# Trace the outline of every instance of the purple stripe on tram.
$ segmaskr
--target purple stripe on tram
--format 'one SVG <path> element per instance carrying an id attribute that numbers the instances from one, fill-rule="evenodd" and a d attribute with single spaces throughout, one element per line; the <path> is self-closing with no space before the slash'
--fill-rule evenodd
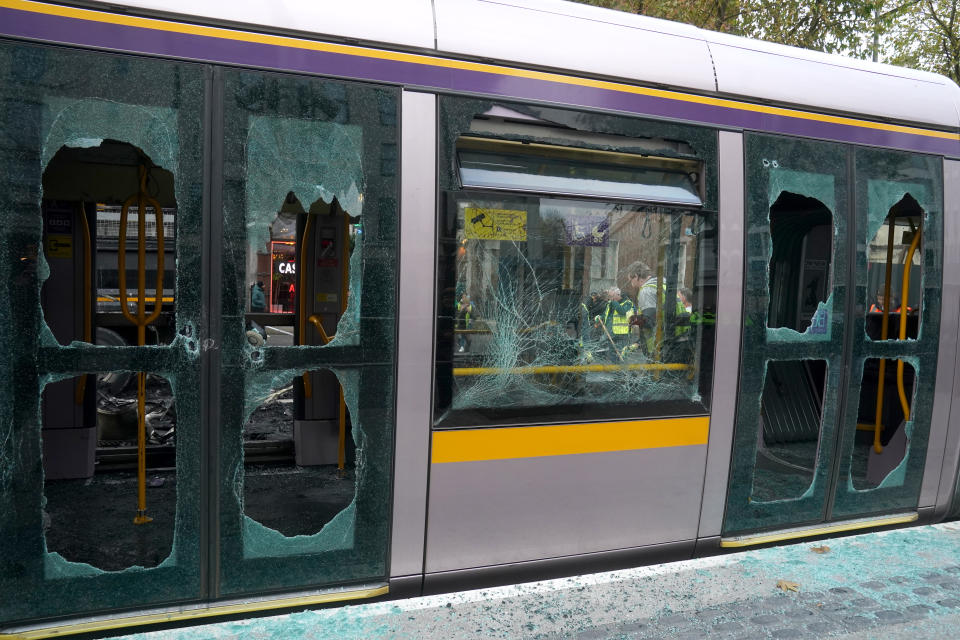
<path id="1" fill-rule="evenodd" d="M 483 72 L 309 50 L 282 46 L 150 29 L 0 8 L 0 29 L 13 36 L 155 55 L 410 85 L 441 90 L 458 91 L 556 103 L 587 108 L 604 109 L 714 125 L 833 140 L 842 142 L 890 147 L 921 152 L 954 155 L 960 154 L 960 141 L 741 110 L 640 94 Z"/>

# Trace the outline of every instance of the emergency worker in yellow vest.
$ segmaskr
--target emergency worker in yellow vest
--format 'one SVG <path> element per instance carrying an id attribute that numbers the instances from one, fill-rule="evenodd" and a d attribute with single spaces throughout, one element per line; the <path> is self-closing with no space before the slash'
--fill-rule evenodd
<path id="1" fill-rule="evenodd" d="M 630 325 L 634 312 L 633 302 L 628 298 L 623 296 L 621 290 L 617 287 L 611 287 L 605 293 L 607 301 L 602 316 L 598 316 L 594 319 L 604 326 L 612 343 L 611 347 L 616 350 L 612 359 L 616 361 L 620 360 L 618 352 L 630 342 Z"/>
<path id="2" fill-rule="evenodd" d="M 652 269 L 642 262 L 638 261 L 631 264 L 627 269 L 627 277 L 630 287 L 636 290 L 636 313 L 637 317 L 634 323 L 639 326 L 640 338 L 635 345 L 630 345 L 635 349 L 639 347 L 644 348 L 647 354 L 652 356 L 656 350 L 656 331 L 658 298 L 657 287 L 657 278 Z M 675 297 L 675 317 L 685 317 L 688 312 L 679 292 Z M 661 280 L 659 296 L 660 305 L 666 305 L 666 298 L 667 288 L 665 280 Z M 678 337 L 688 330 L 688 326 L 675 326 L 672 332 Z M 662 336 L 666 336 L 667 327 L 663 327 Z"/>

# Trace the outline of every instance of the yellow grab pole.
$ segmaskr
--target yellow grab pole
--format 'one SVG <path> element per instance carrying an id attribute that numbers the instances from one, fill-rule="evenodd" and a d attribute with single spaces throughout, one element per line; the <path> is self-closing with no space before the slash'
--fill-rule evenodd
<path id="1" fill-rule="evenodd" d="M 158 201 L 149 196 L 146 187 L 147 168 L 141 164 L 139 169 L 140 179 L 139 191 L 124 202 L 121 212 L 118 245 L 118 273 L 121 310 L 125 318 L 137 327 L 138 346 L 145 346 L 145 327 L 155 321 L 162 311 L 164 262 L 164 233 L 162 209 Z M 145 420 L 146 372 L 137 372 L 138 435 L 138 506 L 134 524 L 149 523 L 153 519 L 146 515 L 146 445 Z M 138 219 L 138 289 L 136 317 L 130 312 L 126 287 L 126 245 L 129 208 L 133 203 L 137 203 Z M 154 208 L 157 240 L 157 276 L 153 310 L 148 317 L 146 310 L 146 205 Z"/>
<path id="2" fill-rule="evenodd" d="M 299 279 L 299 334 L 299 345 L 305 345 L 307 338 L 307 324 L 309 320 L 308 304 L 309 300 L 306 283 L 306 275 L 309 264 L 308 259 L 309 253 L 308 249 L 312 224 L 312 216 L 307 212 L 300 248 Z M 312 397 L 312 389 L 309 371 L 303 373 L 304 396 L 308 398 Z"/>
<path id="3" fill-rule="evenodd" d="M 881 340 L 886 340 L 888 336 L 890 296 L 892 273 L 893 243 L 896 217 L 890 217 L 888 224 L 887 252 L 885 270 L 885 280 L 881 327 Z M 883 394 L 885 386 L 885 374 L 886 360 L 881 358 L 879 366 L 876 404 L 875 409 L 874 438 L 873 446 L 876 453 L 882 453 L 881 434 L 884 428 L 882 422 Z"/>
<path id="4" fill-rule="evenodd" d="M 900 310 L 899 340 L 906 340 L 907 303 L 909 294 L 909 280 L 912 264 L 912 260 L 922 235 L 922 225 L 915 233 L 908 251 L 903 273 L 902 298 Z M 904 363 L 902 359 L 898 359 L 897 374 L 898 392 L 905 421 L 910 421 L 910 408 L 905 392 L 903 379 Z"/>
<path id="5" fill-rule="evenodd" d="M 80 211 L 80 218 L 83 241 L 84 260 L 83 273 L 83 340 L 88 343 L 92 343 L 91 300 L 92 293 L 91 289 L 92 285 L 91 245 L 89 224 L 83 204 L 81 202 Z M 78 379 L 75 391 L 75 404 L 79 405 L 83 404 L 88 375 L 83 375 Z"/>
<path id="6" fill-rule="evenodd" d="M 345 468 L 345 450 L 346 428 L 345 422 L 346 414 L 346 409 L 342 385 L 339 392 L 339 405 L 338 414 L 339 426 L 338 449 L 338 472 L 342 475 Z"/>
<path id="7" fill-rule="evenodd" d="M 633 371 L 686 371 L 692 369 L 691 365 L 680 363 L 640 363 L 636 364 L 599 364 L 577 365 L 557 365 L 513 367 L 476 367 L 454 368 L 452 372 L 454 376 L 509 375 L 529 375 L 552 374 L 596 372 Z"/>
<path id="8" fill-rule="evenodd" d="M 664 327 L 663 328 L 664 318 L 665 292 L 664 273 L 665 250 L 662 244 L 662 220 L 661 222 L 660 241 L 658 251 L 658 258 L 656 288 L 656 319 L 655 342 L 655 362 L 662 362 L 662 354 Z M 655 379 L 659 380 L 660 375 L 658 370 L 654 375 Z"/>
<path id="9" fill-rule="evenodd" d="M 349 265 L 350 219 L 348 214 L 344 210 L 342 257 L 343 263 L 341 273 L 342 273 L 340 298 L 341 302 L 341 322 L 346 311 L 349 286 Z M 339 392 L 339 406 L 338 415 L 339 425 L 338 448 L 338 470 L 342 477 L 345 468 L 346 408 L 342 385 Z"/>

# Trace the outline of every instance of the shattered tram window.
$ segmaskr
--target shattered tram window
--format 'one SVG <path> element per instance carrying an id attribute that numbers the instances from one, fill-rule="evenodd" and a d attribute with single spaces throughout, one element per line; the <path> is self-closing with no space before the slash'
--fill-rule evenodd
<path id="1" fill-rule="evenodd" d="M 916 199 L 907 192 L 889 209 L 889 213 L 880 220 L 880 227 L 869 240 L 867 260 L 867 314 L 865 320 L 865 332 L 870 340 L 916 339 L 920 329 L 920 311 L 922 304 L 922 260 L 921 239 L 924 213 Z M 913 185 L 913 191 L 921 191 L 922 185 Z M 876 192 L 878 185 L 873 185 L 872 194 Z M 883 207 L 883 203 L 877 202 L 874 206 Z"/>
<path id="2" fill-rule="evenodd" d="M 350 427 L 350 413 L 335 375 L 328 370 L 311 372 L 310 395 L 300 398 L 314 418 L 310 421 L 295 420 L 295 381 L 301 377 L 284 379 L 257 401 L 257 405 L 244 426 L 243 437 L 247 459 L 244 471 L 244 512 L 247 530 L 261 529 L 263 536 L 313 536 L 336 520 L 351 520 L 352 514 L 339 515 L 352 503 L 355 495 L 355 445 Z"/>
<path id="3" fill-rule="evenodd" d="M 131 509 L 135 505 L 138 488 L 137 465 L 137 437 L 138 421 L 137 376 L 128 371 L 83 376 L 46 384 L 41 397 L 41 412 L 45 474 L 43 517 L 47 550 L 52 556 L 47 563 L 85 563 L 103 571 L 119 571 L 133 566 L 156 567 L 171 554 L 173 540 L 176 499 L 176 409 L 174 395 L 168 380 L 163 376 L 148 374 L 146 379 L 145 412 L 146 454 L 146 502 L 152 520 L 149 526 L 131 526 Z M 76 415 L 95 411 L 96 437 L 78 441 L 75 424 L 83 424 L 83 418 Z M 75 402 L 84 396 L 95 397 L 97 402 Z M 86 446 L 81 452 L 78 442 Z"/>
<path id="4" fill-rule="evenodd" d="M 200 324 L 201 274 L 200 245 L 202 215 L 204 70 L 198 65 L 9 42 L 0 44 L 0 101 L 7 107 L 0 121 L 0 151 L 8 161 L 0 178 L 2 323 L 6 346 L 0 379 L 6 392 L 0 404 L 0 535 L 10 550 L 0 562 L 0 591 L 19 594 L 0 603 L 0 621 L 49 618 L 189 601 L 201 597 L 200 543 L 201 444 L 200 349 L 196 339 Z"/>
<path id="5" fill-rule="evenodd" d="M 827 363 L 822 360 L 767 361 L 761 404 L 761 428 L 758 433 L 756 459 L 751 501 L 760 502 L 795 499 L 804 495 L 813 482 L 822 425 L 824 387 L 827 377 Z"/>
<path id="6" fill-rule="evenodd" d="M 220 587 L 223 593 L 235 594 L 383 579 L 387 570 L 394 400 L 397 226 L 397 90 L 319 79 L 234 70 L 224 71 L 225 105 L 224 257 L 221 329 L 224 341 L 221 378 L 224 394 L 220 424 L 220 453 L 225 462 L 220 494 Z"/>
<path id="7" fill-rule="evenodd" d="M 696 414 L 708 407 L 711 359 L 715 301 L 715 239 L 713 213 L 703 211 L 703 164 L 684 143 L 576 132 L 496 106 L 470 128 L 484 132 L 458 137 L 451 157 L 460 189 L 442 193 L 440 295 L 438 324 L 437 417 L 439 426 L 526 423 L 548 420 Z M 613 144 L 647 149 L 668 144 L 684 153 L 659 157 L 612 149 Z M 561 134 L 580 147 L 543 143 Z"/>
<path id="8" fill-rule="evenodd" d="M 863 365 L 851 369 L 843 439 L 840 445 L 841 471 L 848 479 L 840 478 L 833 512 L 842 517 L 915 508 L 921 488 L 932 420 L 939 348 L 943 251 L 943 165 L 940 157 L 867 148 L 855 149 L 858 238 L 866 247 L 857 257 L 856 297 L 863 310 L 863 329 L 857 331 L 852 357 Z"/>

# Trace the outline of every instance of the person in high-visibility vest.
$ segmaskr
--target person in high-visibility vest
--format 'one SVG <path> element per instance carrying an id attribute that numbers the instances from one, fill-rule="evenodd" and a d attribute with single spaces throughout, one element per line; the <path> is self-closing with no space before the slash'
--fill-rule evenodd
<path id="1" fill-rule="evenodd" d="M 617 353 L 630 341 L 630 323 L 634 313 L 633 303 L 628 297 L 624 297 L 619 287 L 612 287 L 605 292 L 607 301 L 603 314 L 595 317 L 595 322 L 603 324 L 609 334 Z M 620 360 L 615 352 L 613 359 Z"/>
<path id="2" fill-rule="evenodd" d="M 633 351 L 641 347 L 649 356 L 654 355 L 656 347 L 657 305 L 657 275 L 645 263 L 637 261 L 627 267 L 626 274 L 629 285 L 636 293 L 637 301 L 635 306 L 636 314 L 633 323 L 637 325 L 640 333 L 639 339 L 631 347 Z M 674 300 L 674 326 L 668 335 L 668 328 L 664 326 L 662 335 L 665 340 L 679 338 L 690 331 L 691 319 L 692 315 L 685 302 L 682 290 L 678 288 Z M 660 306 L 665 307 L 667 303 L 667 283 L 665 278 L 660 281 Z"/>

